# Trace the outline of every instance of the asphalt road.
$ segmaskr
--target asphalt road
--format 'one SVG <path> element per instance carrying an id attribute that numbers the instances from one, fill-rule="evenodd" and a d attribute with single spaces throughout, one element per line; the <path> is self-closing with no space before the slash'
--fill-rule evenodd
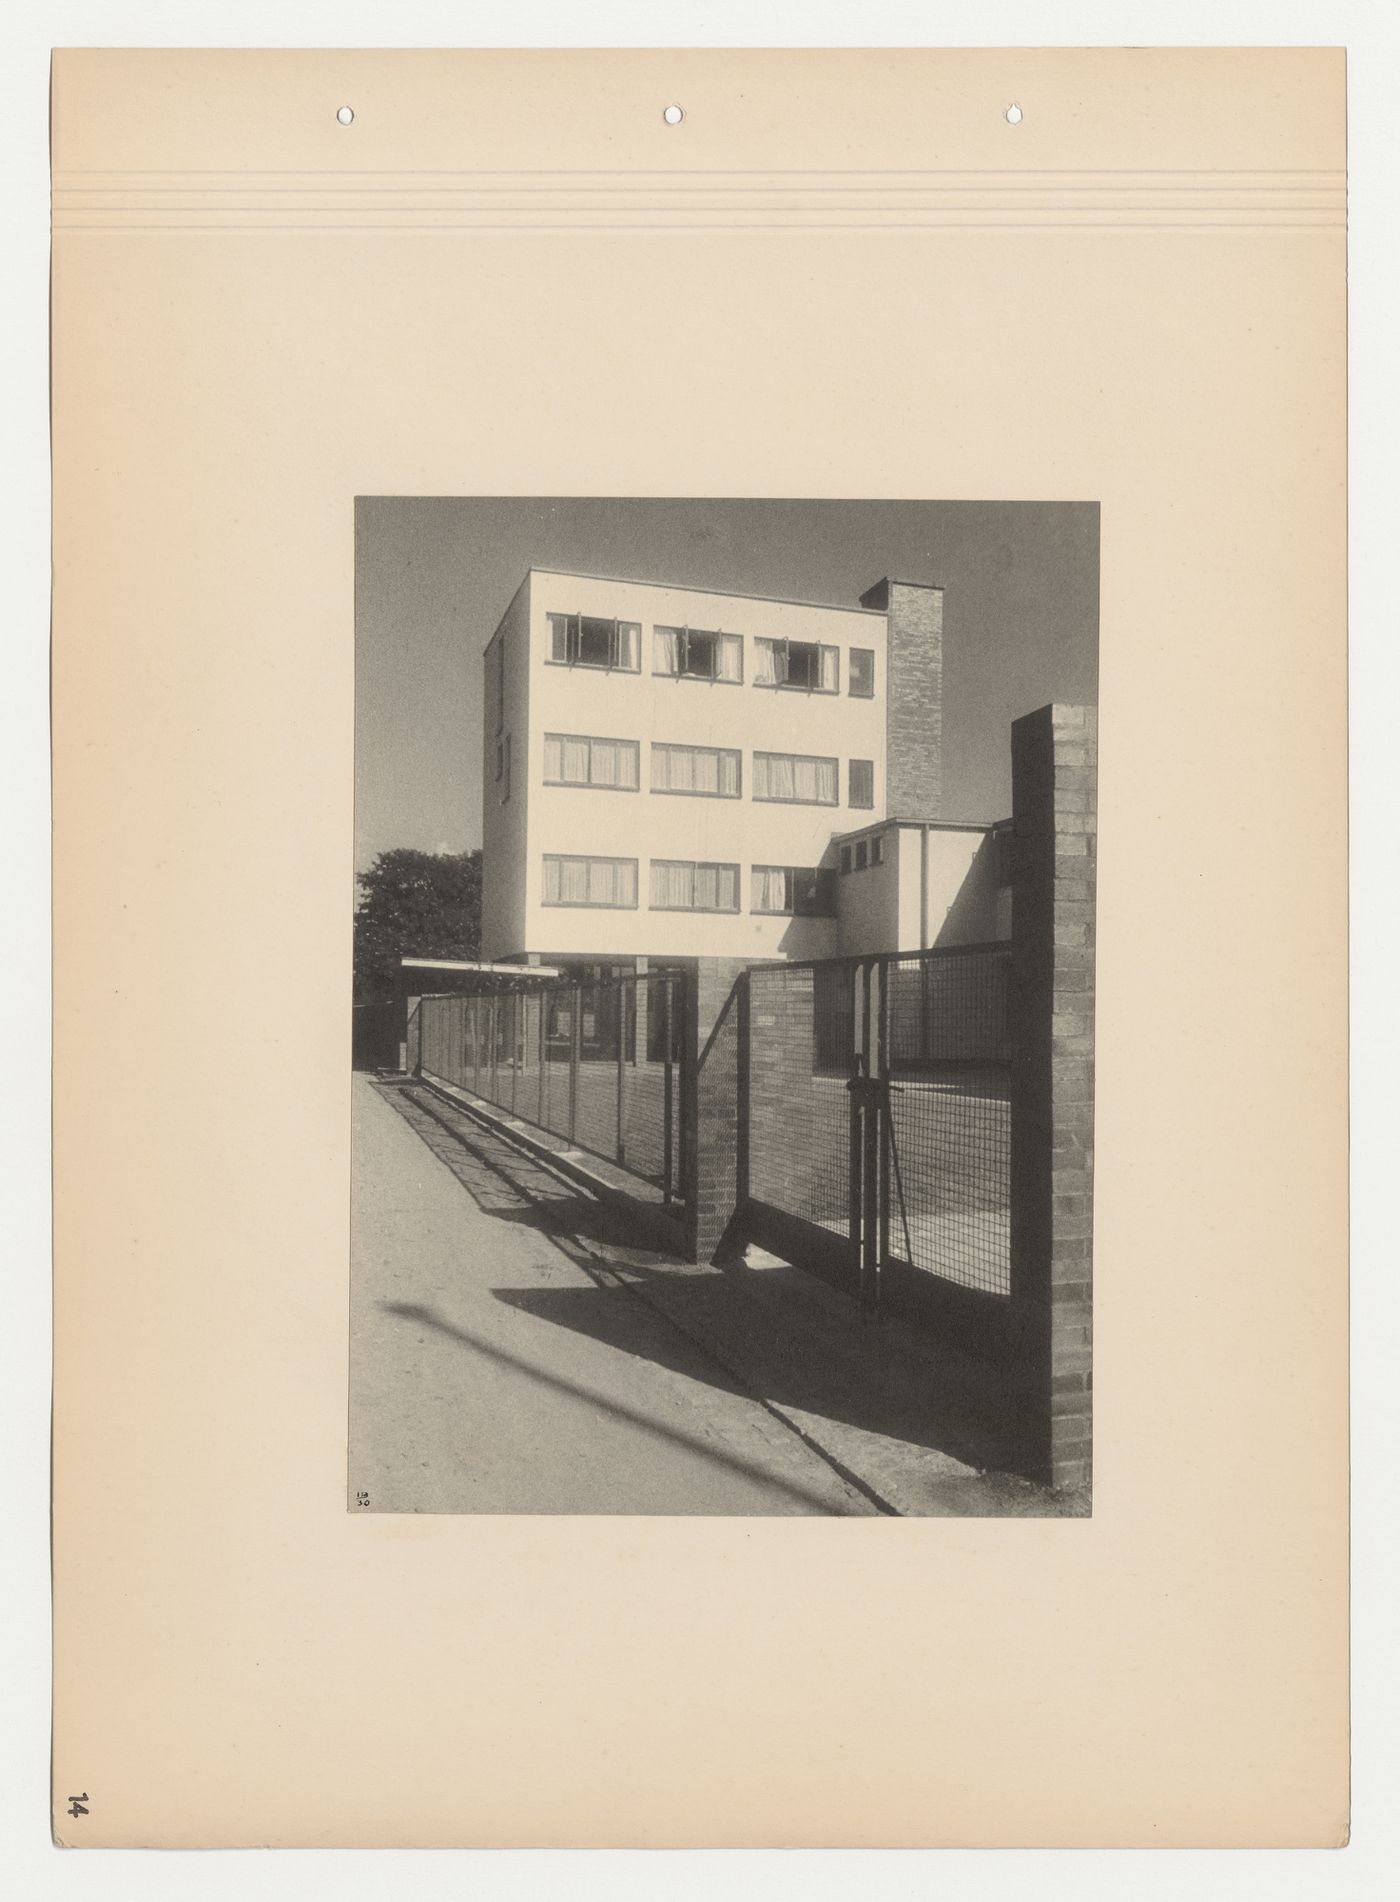
<path id="1" fill-rule="evenodd" d="M 354 1079 L 349 1506 L 359 1511 L 866 1516 L 876 1508 L 681 1331 L 627 1289 L 585 1269 L 589 1204 L 541 1167 L 522 1194 L 518 1168 L 508 1178 L 491 1166 L 489 1141 L 474 1153 L 446 1135 L 420 1134 L 364 1075 Z"/>

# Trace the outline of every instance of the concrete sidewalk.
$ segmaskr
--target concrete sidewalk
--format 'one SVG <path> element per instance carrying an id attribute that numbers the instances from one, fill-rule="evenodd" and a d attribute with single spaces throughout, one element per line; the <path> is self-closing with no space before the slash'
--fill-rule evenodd
<path id="1" fill-rule="evenodd" d="M 986 1469 L 1008 1455 L 1001 1398 L 978 1367 L 951 1359 L 903 1324 L 874 1320 L 801 1269 L 770 1261 L 724 1268 L 691 1266 L 641 1242 L 623 1210 L 599 1200 L 463 1108 L 419 1084 L 376 1084 L 357 1076 L 352 1344 L 350 1501 L 367 1492 L 370 1510 L 1012 1516 L 1082 1515 L 1088 1504 Z"/>
<path id="2" fill-rule="evenodd" d="M 591 1273 L 591 1205 L 570 1186 L 492 1138 L 465 1147 L 427 1113 L 412 1091 L 381 1090 L 359 1075 L 354 1083 L 349 1502 L 352 1509 L 419 1512 L 777 1515 L 865 1515 L 878 1509 L 654 1308 Z"/>

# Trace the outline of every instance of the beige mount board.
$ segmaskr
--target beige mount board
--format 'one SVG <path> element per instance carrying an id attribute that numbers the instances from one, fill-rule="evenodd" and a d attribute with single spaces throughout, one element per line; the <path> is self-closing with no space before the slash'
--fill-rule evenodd
<path id="1" fill-rule="evenodd" d="M 72 1845 L 1273 1845 L 1338 1843 L 1347 1829 L 1345 1317 L 1343 56 L 1332 50 L 1073 52 L 58 52 L 54 67 L 56 1073 L 55 1830 Z M 1086 498 L 1103 507 L 1095 1498 L 1089 1521 L 782 1521 L 351 1516 L 344 1508 L 354 499 L 359 494 Z"/>

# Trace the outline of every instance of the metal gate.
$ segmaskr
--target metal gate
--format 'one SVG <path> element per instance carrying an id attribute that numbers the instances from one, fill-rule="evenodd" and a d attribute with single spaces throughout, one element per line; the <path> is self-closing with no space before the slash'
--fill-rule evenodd
<path id="1" fill-rule="evenodd" d="M 410 1029 L 410 1067 L 479 1096 L 510 1115 L 614 1163 L 661 1189 L 665 1204 L 681 1199 L 683 1093 L 682 1084 L 683 973 L 658 972 L 592 981 L 508 981 L 474 995 L 422 997 Z"/>
<path id="2" fill-rule="evenodd" d="M 758 1224 L 791 1259 L 804 1259 L 872 1306 L 882 1302 L 944 1313 L 950 1303 L 1002 1303 L 1010 1292 L 1010 1050 L 1008 1020 L 1010 946 L 981 945 L 851 960 L 758 967 L 750 971 L 747 1119 L 748 1196 Z"/>

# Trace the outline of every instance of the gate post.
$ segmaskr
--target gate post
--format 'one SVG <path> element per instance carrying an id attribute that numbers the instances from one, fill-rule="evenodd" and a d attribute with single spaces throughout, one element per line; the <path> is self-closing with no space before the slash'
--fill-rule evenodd
<path id="1" fill-rule="evenodd" d="M 619 981 L 616 992 L 617 1003 L 616 1016 L 617 1059 L 616 1096 L 617 1119 L 616 1159 L 620 1166 L 625 1162 L 626 1148 L 626 1128 L 627 1078 L 626 1059 L 629 992 L 627 985 L 631 984 L 631 1010 L 635 1014 L 636 980 L 623 977 Z"/>
<path id="2" fill-rule="evenodd" d="M 1011 1344 L 1027 1416 L 1029 1470 L 1058 1487 L 1087 1484 L 1091 1476 L 1093 1075 L 1097 718 L 1093 708 L 1053 704 L 1014 722 L 1012 730 L 1014 861 L 1011 1015 Z"/>
<path id="3" fill-rule="evenodd" d="M 667 972 L 662 979 L 663 1093 L 663 1201 L 668 1207 L 674 1197 L 675 1144 L 674 1140 L 675 1100 L 673 1069 L 673 1042 L 674 978 Z"/>
<path id="4" fill-rule="evenodd" d="M 683 1162 L 682 1181 L 686 1202 L 686 1246 L 690 1260 L 709 1261 L 717 1258 L 727 1244 L 739 1204 L 739 1135 L 741 978 L 747 967 L 741 959 L 700 958 L 684 986 L 681 1088 Z"/>

